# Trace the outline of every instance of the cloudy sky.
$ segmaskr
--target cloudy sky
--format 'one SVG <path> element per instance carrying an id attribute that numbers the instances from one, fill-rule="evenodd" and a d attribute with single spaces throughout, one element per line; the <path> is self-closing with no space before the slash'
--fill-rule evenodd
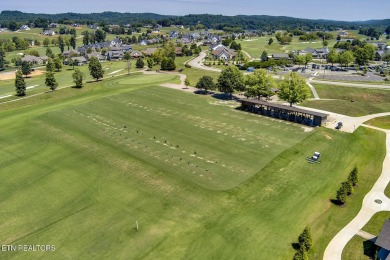
<path id="1" fill-rule="evenodd" d="M 85 13 L 109 11 L 128 12 L 134 13 L 139 12 L 150 12 L 164 14 L 178 15 L 207 13 L 212 14 L 235 15 L 241 14 L 248 15 L 265 15 L 286 16 L 315 19 L 326 19 L 350 21 L 357 21 L 375 19 L 383 19 L 390 18 L 390 0 L 377 0 L 373 1 L 361 0 L 327 0 L 323 1 L 313 0 L 309 1 L 305 0 L 114 0 L 112 1 L 96 0 L 1 0 L 0 10 L 17 10 L 25 12 L 46 13 L 57 13 L 72 12 Z"/>

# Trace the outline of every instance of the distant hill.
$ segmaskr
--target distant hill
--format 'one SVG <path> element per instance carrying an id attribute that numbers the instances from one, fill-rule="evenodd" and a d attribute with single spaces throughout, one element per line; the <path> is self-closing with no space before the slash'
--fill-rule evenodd
<path id="1" fill-rule="evenodd" d="M 187 26 L 195 26 L 198 24 L 202 24 L 207 28 L 223 29 L 224 28 L 238 28 L 252 30 L 261 30 L 266 31 L 282 29 L 294 29 L 298 28 L 306 30 L 315 29 L 324 29 L 333 30 L 340 27 L 344 29 L 357 29 L 362 26 L 368 26 L 377 27 L 383 29 L 390 25 L 390 19 L 380 20 L 359 21 L 353 22 L 325 20 L 314 20 L 280 16 L 253 15 L 249 16 L 242 15 L 232 16 L 201 14 L 193 14 L 182 16 L 161 15 L 152 13 L 130 13 L 108 12 L 86 14 L 74 13 L 48 14 L 25 13 L 18 11 L 2 11 L 0 14 L 0 22 L 3 26 L 10 22 L 25 23 L 29 23 L 36 22 L 40 25 L 52 22 L 67 23 L 93 23 L 116 24 L 131 24 L 138 26 L 148 24 L 161 24 L 164 26 L 168 26 L 172 24 L 179 24 Z"/>

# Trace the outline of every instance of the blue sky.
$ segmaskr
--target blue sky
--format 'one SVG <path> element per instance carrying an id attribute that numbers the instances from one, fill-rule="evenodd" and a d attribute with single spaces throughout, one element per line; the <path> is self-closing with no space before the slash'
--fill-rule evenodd
<path id="1" fill-rule="evenodd" d="M 235 15 L 239 14 L 250 15 L 265 15 L 286 16 L 315 19 L 326 19 L 350 21 L 357 21 L 375 19 L 383 19 L 390 18 L 390 0 L 377 0 L 373 1 L 361 0 L 327 0 L 323 1 L 277 0 L 170 0 L 116 0 L 112 1 L 90 0 L 64 0 L 60 1 L 54 0 L 1 0 L 0 10 L 19 10 L 24 12 L 47 13 L 53 13 L 74 12 L 85 13 L 109 11 L 128 12 L 150 12 L 162 14 L 167 14 L 178 15 L 207 13 L 212 14 Z"/>

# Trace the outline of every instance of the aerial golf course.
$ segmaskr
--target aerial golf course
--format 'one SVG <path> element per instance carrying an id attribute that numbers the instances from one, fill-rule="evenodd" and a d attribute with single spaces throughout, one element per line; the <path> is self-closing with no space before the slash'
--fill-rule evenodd
<path id="1" fill-rule="evenodd" d="M 83 89 L 67 88 L 31 97 L 15 102 L 0 104 L 0 172 L 0 235 L 2 244 L 48 244 L 57 246 L 55 252 L 2 252 L 2 257 L 20 259 L 32 256 L 42 258 L 72 258 L 179 259 L 260 259 L 291 259 L 295 252 L 292 245 L 305 227 L 309 225 L 313 236 L 313 248 L 310 253 L 310 259 L 321 259 L 326 246 L 333 236 L 353 218 L 360 208 L 362 199 L 379 176 L 385 152 L 384 133 L 363 127 L 350 134 L 323 128 L 308 129 L 296 124 L 239 111 L 239 103 L 162 87 L 162 83 L 179 81 L 176 75 L 145 75 L 136 73 L 87 83 Z M 356 165 L 359 169 L 360 184 L 343 208 L 331 203 L 341 183 Z M 320 163 L 310 164 L 305 159 L 316 151 L 321 151 Z"/>

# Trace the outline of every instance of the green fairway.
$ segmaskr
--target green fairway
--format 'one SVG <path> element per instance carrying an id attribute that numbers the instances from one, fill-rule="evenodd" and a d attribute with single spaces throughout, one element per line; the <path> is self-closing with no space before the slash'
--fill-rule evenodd
<path id="1" fill-rule="evenodd" d="M 258 259 L 291 259 L 294 253 L 291 246 L 306 225 L 313 229 L 314 249 L 309 253 L 312 259 L 320 259 L 328 242 L 359 210 L 363 196 L 371 187 L 380 173 L 382 167 L 377 163 L 384 158 L 384 133 L 360 127 L 353 135 L 318 127 L 306 133 L 300 125 L 247 113 L 236 109 L 237 103 L 160 87 L 161 83 L 174 81 L 177 76 L 163 74 L 148 76 L 136 74 L 87 84 L 82 90 L 69 88 L 6 104 L 0 104 L 1 149 L 0 154 L 0 206 L 1 244 L 55 244 L 56 252 L 34 252 L 34 257 L 47 258 L 91 258 L 173 259 L 182 258 L 211 259 L 217 258 Z M 359 168 L 361 184 L 344 209 L 330 203 L 340 184 L 356 164 Z M 4 258 L 24 259 L 32 254 L 27 252 L 2 252 Z M 304 159 L 317 151 L 322 153 L 321 163 L 311 165 Z M 139 224 L 139 231 L 134 230 L 136 220 Z"/>
<path id="2" fill-rule="evenodd" d="M 276 53 L 284 53 L 293 50 L 304 50 L 309 47 L 314 49 L 318 48 L 322 48 L 322 41 L 318 40 L 313 42 L 305 42 L 299 41 L 298 37 L 293 37 L 291 44 L 283 45 L 279 44 L 276 40 L 274 36 L 262 36 L 264 37 L 259 37 L 238 41 L 241 45 L 243 50 L 249 53 L 253 57 L 251 58 L 259 59 L 263 51 L 266 51 L 270 55 Z M 329 47 L 333 47 L 336 42 L 335 40 L 329 40 Z M 274 42 L 270 45 L 268 44 L 269 38 L 273 38 Z"/>
<path id="3" fill-rule="evenodd" d="M 351 116 L 361 116 L 371 114 L 386 112 L 390 112 L 390 90 L 384 89 L 379 89 L 359 88 L 336 86 L 321 84 L 313 84 L 316 89 L 320 98 L 323 99 L 334 99 L 332 100 L 313 100 L 307 101 L 302 104 L 304 106 L 316 108 Z"/>
<path id="4" fill-rule="evenodd" d="M 365 123 L 365 124 L 381 128 L 386 129 L 390 129 L 390 116 L 383 116 L 385 117 L 380 117 L 372 119 L 366 122 Z"/>

